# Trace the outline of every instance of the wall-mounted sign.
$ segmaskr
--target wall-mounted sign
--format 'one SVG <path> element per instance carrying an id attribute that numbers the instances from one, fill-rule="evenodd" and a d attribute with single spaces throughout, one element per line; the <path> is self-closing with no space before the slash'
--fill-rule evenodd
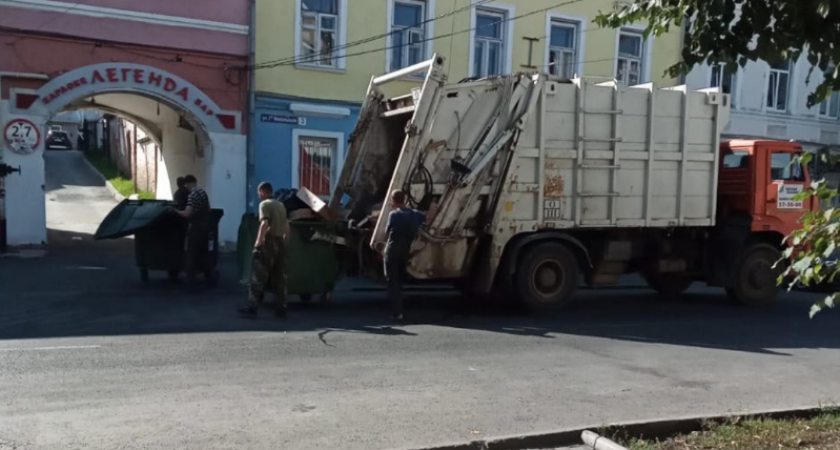
<path id="1" fill-rule="evenodd" d="M 34 152 L 40 143 L 41 138 L 39 129 L 30 121 L 23 119 L 13 119 L 4 127 L 4 139 L 10 150 L 16 153 L 24 155 L 30 154 Z"/>
<path id="2" fill-rule="evenodd" d="M 790 185 L 786 184 L 779 184 L 778 189 L 777 209 L 802 209 L 804 206 L 802 200 L 795 200 L 795 197 L 803 192 L 803 185 L 795 184 Z"/>
<path id="3" fill-rule="evenodd" d="M 268 123 L 289 124 L 293 125 L 306 126 L 306 117 L 292 116 L 277 115 L 265 114 L 261 114 L 261 122 Z"/>
<path id="4" fill-rule="evenodd" d="M 171 73 L 155 67 L 128 63 L 100 63 L 71 70 L 55 78 L 37 90 L 37 100 L 34 104 L 46 109 L 49 115 L 55 115 L 69 103 L 102 93 L 127 91 L 140 93 L 167 100 L 191 113 L 203 123 L 209 132 L 239 132 L 239 116 L 236 112 L 224 111 L 205 93 L 190 82 Z M 29 105 L 22 109 L 32 109 Z"/>

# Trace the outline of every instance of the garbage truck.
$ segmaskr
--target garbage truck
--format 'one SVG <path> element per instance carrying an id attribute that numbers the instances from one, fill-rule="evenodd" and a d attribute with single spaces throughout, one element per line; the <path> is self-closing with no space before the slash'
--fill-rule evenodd
<path id="1" fill-rule="evenodd" d="M 745 305 L 765 305 L 775 301 L 784 237 L 797 228 L 803 214 L 818 207 L 812 200 L 800 201 L 796 195 L 811 186 L 807 168 L 798 162 L 803 148 L 795 142 L 731 140 L 722 142 L 721 133 L 729 122 L 730 97 L 716 89 L 690 90 L 685 86 L 659 88 L 650 83 L 626 87 L 614 80 L 564 79 L 537 73 L 525 73 L 448 83 L 442 55 L 428 61 L 371 79 L 356 128 L 350 137 L 346 158 L 328 205 L 348 223 L 349 267 L 354 275 L 381 273 L 382 253 L 387 240 L 388 192 L 404 189 L 413 207 L 425 212 L 434 204 L 436 209 L 413 244 L 408 274 L 416 280 L 451 283 L 470 295 L 502 293 L 536 310 L 567 305 L 580 282 L 595 287 L 616 285 L 624 274 L 639 273 L 652 289 L 667 297 L 678 296 L 696 281 L 723 288 L 730 298 Z M 421 87 L 410 89 L 403 79 L 423 80 Z"/>

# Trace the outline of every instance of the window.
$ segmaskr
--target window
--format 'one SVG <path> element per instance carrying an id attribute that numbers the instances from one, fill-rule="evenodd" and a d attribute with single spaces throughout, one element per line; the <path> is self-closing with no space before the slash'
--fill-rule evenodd
<path id="1" fill-rule="evenodd" d="M 551 23 L 549 39 L 549 74 L 556 75 L 565 78 L 573 78 L 575 74 L 578 46 L 577 40 L 578 34 L 578 25 L 572 22 L 555 20 Z"/>
<path id="2" fill-rule="evenodd" d="M 336 139 L 305 136 L 300 136 L 298 140 L 298 186 L 307 188 L 318 196 L 329 196 L 331 192 L 331 185 L 333 177 L 333 165 L 337 151 L 338 143 Z"/>
<path id="3" fill-rule="evenodd" d="M 335 48 L 338 44 L 339 32 L 339 0 L 299 0 L 301 13 L 300 24 L 300 52 L 302 64 L 330 68 L 337 68 L 337 61 Z"/>
<path id="4" fill-rule="evenodd" d="M 789 60 L 778 64 L 771 64 L 769 75 L 767 97 L 767 108 L 776 111 L 786 111 L 788 104 L 788 95 L 790 83 L 791 64 Z"/>
<path id="5" fill-rule="evenodd" d="M 742 168 L 749 168 L 749 164 L 750 160 L 749 153 L 745 152 L 734 152 L 724 156 L 723 168 L 727 169 Z"/>
<path id="6" fill-rule="evenodd" d="M 710 87 L 716 87 L 720 88 L 721 92 L 727 94 L 734 94 L 735 90 L 736 74 L 728 69 L 725 64 L 717 64 L 712 67 L 712 72 L 711 76 Z"/>
<path id="7" fill-rule="evenodd" d="M 819 113 L 821 117 L 832 119 L 840 118 L 840 93 L 834 92 L 827 100 L 823 101 L 820 105 L 820 109 Z"/>
<path id="8" fill-rule="evenodd" d="M 505 68 L 505 50 L 507 14 L 501 11 L 478 8 L 476 12 L 476 19 L 474 49 L 474 63 L 473 72 L 475 77 L 485 77 L 504 74 Z"/>
<path id="9" fill-rule="evenodd" d="M 645 43 L 641 33 L 622 30 L 619 35 L 618 54 L 616 69 L 616 78 L 621 84 L 629 86 L 640 84 L 643 78 L 644 50 Z"/>
<path id="10" fill-rule="evenodd" d="M 426 56 L 426 46 L 425 42 L 427 33 L 426 20 L 426 2 L 418 0 L 398 0 L 393 3 L 393 14 L 391 28 L 391 58 L 389 70 L 397 70 L 421 62 Z"/>
<path id="11" fill-rule="evenodd" d="M 771 176 L 774 181 L 804 181 L 804 175 L 798 156 L 790 153 L 775 153 L 772 155 L 771 166 Z"/>

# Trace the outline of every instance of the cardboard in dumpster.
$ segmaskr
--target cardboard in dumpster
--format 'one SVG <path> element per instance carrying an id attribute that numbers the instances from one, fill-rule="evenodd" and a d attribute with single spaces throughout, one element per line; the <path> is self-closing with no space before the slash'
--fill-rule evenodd
<path id="1" fill-rule="evenodd" d="M 322 218 L 328 221 L 332 221 L 336 220 L 337 216 L 333 210 L 319 197 L 304 187 L 301 187 L 296 194 L 297 198 L 304 202 L 308 207 Z"/>

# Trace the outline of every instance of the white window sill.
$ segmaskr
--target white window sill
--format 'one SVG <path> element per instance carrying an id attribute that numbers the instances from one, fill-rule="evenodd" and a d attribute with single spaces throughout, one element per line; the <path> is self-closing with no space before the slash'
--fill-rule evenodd
<path id="1" fill-rule="evenodd" d="M 767 108 L 763 111 L 766 113 L 774 115 L 790 115 L 790 112 L 786 110 L 781 110 L 775 109 Z"/>
<path id="2" fill-rule="evenodd" d="M 339 68 L 300 63 L 295 65 L 296 69 L 316 71 L 325 72 L 331 73 L 342 74 L 346 73 L 346 68 Z"/>

